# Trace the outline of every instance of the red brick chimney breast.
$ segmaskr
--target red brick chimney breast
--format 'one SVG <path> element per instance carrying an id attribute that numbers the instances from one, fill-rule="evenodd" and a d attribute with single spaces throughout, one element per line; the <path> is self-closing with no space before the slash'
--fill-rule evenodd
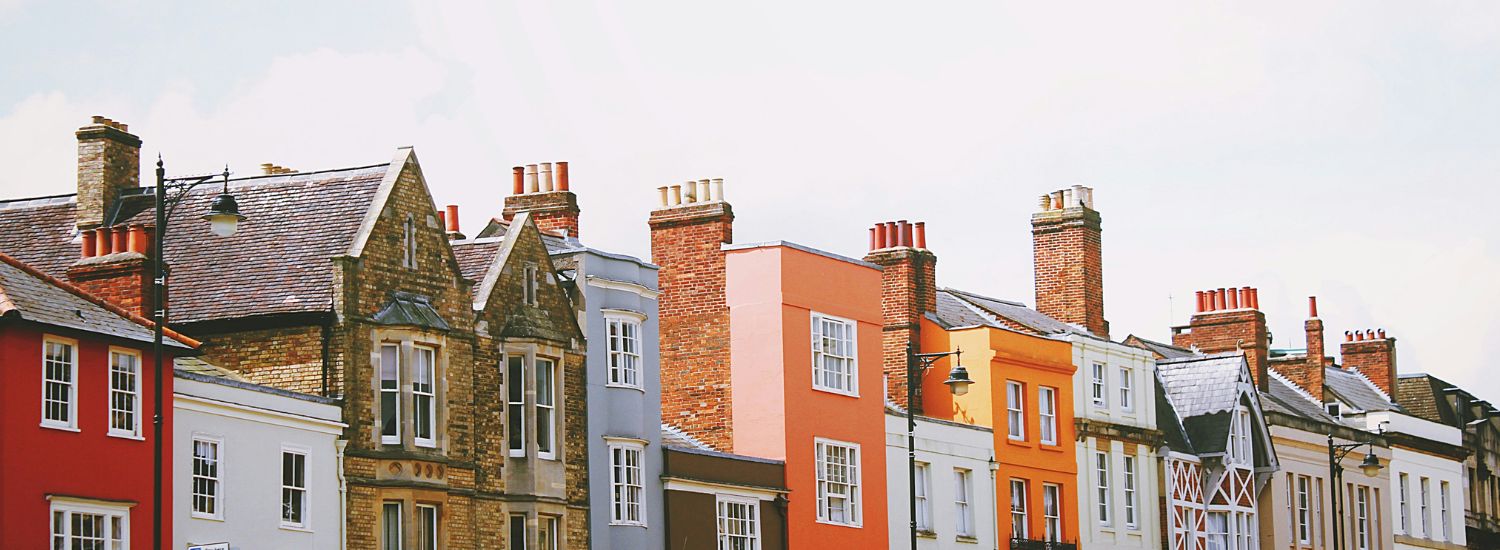
<path id="1" fill-rule="evenodd" d="M 1343 343 L 1340 348 L 1344 368 L 1360 372 L 1394 400 L 1396 396 L 1393 392 L 1398 374 L 1396 362 L 1396 338 L 1385 336 L 1383 329 L 1378 335 L 1373 331 L 1366 331 L 1367 338 Z"/>
<path id="2" fill-rule="evenodd" d="M 1269 333 L 1264 314 L 1257 309 L 1243 306 L 1236 309 L 1227 308 L 1226 297 L 1231 291 L 1226 288 L 1206 291 L 1209 297 L 1207 310 L 1196 312 L 1191 318 L 1188 326 L 1173 327 L 1172 344 L 1183 348 L 1195 347 L 1205 353 L 1244 352 L 1257 386 L 1263 390 L 1268 388 Z M 1250 289 L 1250 296 L 1256 296 L 1256 289 Z M 1251 304 L 1259 301 L 1255 298 L 1251 298 Z"/>
<path id="3" fill-rule="evenodd" d="M 512 194 L 505 198 L 502 218 L 508 222 L 521 212 L 530 212 L 540 231 L 555 234 L 562 232 L 574 237 L 579 237 L 579 218 L 581 211 L 577 203 L 577 196 L 570 190 L 569 174 L 566 162 L 557 162 L 554 180 L 554 163 L 544 163 L 513 168 Z"/>
<path id="4" fill-rule="evenodd" d="M 926 313 L 936 310 L 935 254 L 925 248 L 926 233 L 925 222 L 917 222 L 912 225 L 904 220 L 897 222 L 876 223 L 872 230 L 877 237 L 885 236 L 873 243 L 864 260 L 882 266 L 882 363 L 887 385 L 887 397 L 902 407 L 910 406 L 919 413 L 922 409 L 920 386 L 913 404 L 906 403 L 907 369 L 906 347 L 909 342 L 916 347 L 920 341 L 920 321 Z"/>
<path id="5" fill-rule="evenodd" d="M 1040 201 L 1042 211 L 1032 214 L 1036 307 L 1039 312 L 1062 321 L 1079 325 L 1099 336 L 1108 337 L 1108 323 L 1104 316 L 1102 264 L 1101 217 L 1094 208 L 1092 188 L 1076 185 L 1071 188 L 1053 192 Z"/>
<path id="6" fill-rule="evenodd" d="M 70 283 L 131 313 L 150 319 L 153 314 L 153 303 L 150 252 L 150 233 L 143 225 L 122 226 L 96 228 L 92 233 L 96 235 L 93 253 L 84 249 L 80 259 L 66 270 L 66 277 Z"/>

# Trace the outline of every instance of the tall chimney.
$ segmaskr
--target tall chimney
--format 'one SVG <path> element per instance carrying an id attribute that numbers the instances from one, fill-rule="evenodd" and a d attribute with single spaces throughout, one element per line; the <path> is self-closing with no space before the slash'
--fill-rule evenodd
<path id="1" fill-rule="evenodd" d="M 897 222 L 877 223 L 874 227 L 878 234 L 880 228 L 896 228 L 889 233 L 895 233 L 883 247 L 872 247 L 863 260 L 882 266 L 882 362 L 889 399 L 903 407 L 909 406 L 919 413 L 922 409 L 921 393 L 919 385 L 915 403 L 906 403 L 907 370 L 906 346 L 909 342 L 920 350 L 920 322 L 925 313 L 936 310 L 935 254 L 925 248 L 926 231 L 924 221 L 912 225 L 903 220 Z M 924 241 L 919 245 L 913 242 L 913 231 Z"/>
<path id="2" fill-rule="evenodd" d="M 123 190 L 139 187 L 139 155 L 141 143 L 140 138 L 128 132 L 128 126 L 101 116 L 94 116 L 91 123 L 78 129 L 75 133 L 78 142 L 77 171 L 77 228 L 82 229 L 91 229 L 104 223 L 108 213 Z"/>
<path id="3" fill-rule="evenodd" d="M 1306 339 L 1306 355 L 1301 361 L 1281 360 L 1276 361 L 1272 368 L 1319 400 L 1325 400 L 1325 378 L 1324 329 L 1323 322 L 1318 317 L 1318 313 L 1316 297 L 1309 297 L 1309 317 L 1304 324 Z"/>
<path id="4" fill-rule="evenodd" d="M 1094 208 L 1092 188 L 1076 185 L 1071 188 L 1052 193 L 1055 201 L 1032 215 L 1036 306 L 1038 311 L 1056 319 L 1081 326 L 1098 336 L 1108 337 L 1109 327 L 1104 315 L 1102 264 L 1101 217 Z"/>
<path id="5" fill-rule="evenodd" d="M 1378 335 L 1372 332 L 1367 333 L 1368 338 L 1362 340 L 1357 338 L 1352 342 L 1346 342 L 1341 345 L 1341 354 L 1344 368 L 1360 372 L 1395 401 L 1397 396 L 1393 393 L 1398 375 L 1396 363 L 1396 338 L 1385 336 L 1383 331 Z"/>
<path id="6" fill-rule="evenodd" d="M 684 198 L 683 185 L 673 185 L 660 207 L 650 213 L 652 262 L 660 266 L 658 282 L 661 293 L 658 298 L 660 340 L 660 370 L 662 394 L 662 420 L 680 428 L 717 450 L 732 451 L 734 438 L 731 393 L 729 314 L 726 299 L 726 261 L 722 246 L 732 242 L 733 211 L 729 203 L 720 200 L 695 202 Z"/>
<path id="7" fill-rule="evenodd" d="M 505 197 L 502 218 L 508 222 L 521 212 L 530 212 L 540 231 L 553 234 L 565 233 L 573 237 L 579 237 L 579 218 L 581 211 L 578 205 L 576 195 L 570 191 L 569 173 L 566 161 L 513 168 L 513 194 Z"/>
<path id="8" fill-rule="evenodd" d="M 118 225 L 111 228 L 100 227 L 84 235 L 94 235 L 93 239 L 84 239 L 85 244 L 94 244 L 94 250 L 83 250 L 78 260 L 66 269 L 66 278 L 75 285 L 132 313 L 149 318 L 154 313 L 149 260 L 151 233 L 142 225 Z"/>
<path id="9" fill-rule="evenodd" d="M 1237 292 L 1228 287 L 1206 291 L 1205 301 L 1209 302 L 1206 311 L 1197 312 L 1190 319 L 1189 325 L 1172 328 L 1172 344 L 1184 348 L 1195 347 L 1204 353 L 1243 352 L 1258 387 L 1263 390 L 1268 389 L 1269 347 L 1269 335 L 1264 314 L 1253 306 L 1257 301 L 1256 289 L 1249 288 L 1250 304 L 1241 303 L 1237 309 L 1228 309 L 1225 302 L 1227 295 Z"/>

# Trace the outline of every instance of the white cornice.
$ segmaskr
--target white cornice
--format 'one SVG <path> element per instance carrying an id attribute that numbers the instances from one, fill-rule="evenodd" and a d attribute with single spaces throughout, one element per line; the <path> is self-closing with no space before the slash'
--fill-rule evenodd
<path id="1" fill-rule="evenodd" d="M 586 285 L 594 287 L 632 293 L 644 298 L 656 300 L 661 291 L 652 289 L 640 284 L 631 282 L 615 280 L 592 275 L 586 276 Z"/>

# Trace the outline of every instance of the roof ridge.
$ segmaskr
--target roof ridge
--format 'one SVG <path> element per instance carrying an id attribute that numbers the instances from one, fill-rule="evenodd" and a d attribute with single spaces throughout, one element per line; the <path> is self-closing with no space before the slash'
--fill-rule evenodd
<path id="1" fill-rule="evenodd" d="M 154 329 L 157 325 L 152 321 L 128 311 L 118 306 L 88 292 L 70 283 L 56 278 L 41 271 L 0 251 L 0 260 L 28 274 L 52 285 L 67 291 L 112 313 L 150 329 Z M 202 343 L 167 327 L 161 327 L 164 334 L 192 348 L 198 348 Z"/>
<path id="2" fill-rule="evenodd" d="M 683 438 L 700 449 L 712 451 L 713 449 L 682 429 L 662 421 L 661 426 L 662 430 L 670 432 L 674 435 Z"/>
<path id="3" fill-rule="evenodd" d="M 1352 375 L 1364 382 L 1367 386 L 1389 402 L 1394 405 L 1395 403 L 1389 394 L 1382 390 L 1370 379 L 1361 372 L 1357 370 L 1346 369 L 1341 367 L 1325 366 L 1325 369 L 1332 368 Z"/>
<path id="4" fill-rule="evenodd" d="M 972 292 L 962 290 L 950 287 L 940 287 L 941 290 L 963 295 L 1007 304 L 1030 309 L 1033 309 L 1024 303 L 1010 300 L 992 297 Z"/>
<path id="5" fill-rule="evenodd" d="M 1323 404 L 1321 400 L 1315 398 L 1307 391 L 1291 381 L 1284 375 L 1274 369 L 1266 369 L 1273 379 L 1282 382 L 1299 395 L 1311 402 L 1321 407 Z"/>

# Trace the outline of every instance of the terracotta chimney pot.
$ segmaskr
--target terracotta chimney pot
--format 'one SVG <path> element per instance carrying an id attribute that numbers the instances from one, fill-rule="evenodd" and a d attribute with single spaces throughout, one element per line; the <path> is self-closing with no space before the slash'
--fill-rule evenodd
<path id="1" fill-rule="evenodd" d="M 565 161 L 555 162 L 557 174 L 557 191 L 569 191 L 569 180 L 568 163 Z"/>

